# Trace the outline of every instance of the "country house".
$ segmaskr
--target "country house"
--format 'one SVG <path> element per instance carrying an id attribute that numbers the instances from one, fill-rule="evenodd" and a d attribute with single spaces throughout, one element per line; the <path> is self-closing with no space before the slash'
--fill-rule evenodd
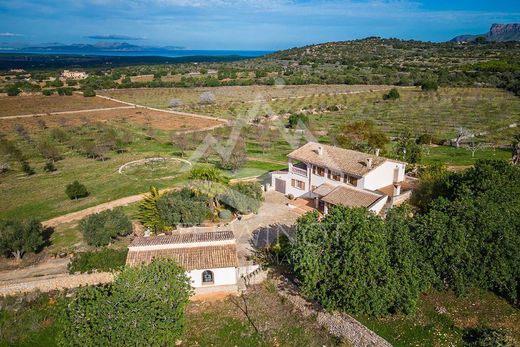
<path id="1" fill-rule="evenodd" d="M 149 264 L 155 259 L 166 258 L 173 259 L 186 270 L 191 280 L 191 284 L 197 294 L 212 292 L 225 292 L 236 293 L 238 289 L 237 285 L 240 277 L 239 261 L 238 257 L 235 237 L 231 231 L 221 231 L 178 234 L 138 237 L 130 244 L 126 262 L 126 266 L 140 266 Z"/>
<path id="2" fill-rule="evenodd" d="M 377 154 L 373 155 L 357 151 L 344 149 L 314 142 L 310 142 L 288 154 L 288 170 L 271 172 L 271 188 L 299 201 L 306 200 L 308 205 L 326 214 L 330 205 L 343 205 L 349 207 L 365 207 L 376 213 L 384 213 L 388 208 L 401 203 L 410 197 L 412 188 L 411 179 L 405 175 L 405 169 L 406 163 L 399 161 L 382 157 Z"/>

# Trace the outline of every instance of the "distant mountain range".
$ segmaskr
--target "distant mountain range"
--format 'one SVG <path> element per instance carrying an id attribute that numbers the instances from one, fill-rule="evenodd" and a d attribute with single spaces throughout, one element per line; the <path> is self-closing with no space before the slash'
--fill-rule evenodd
<path id="1" fill-rule="evenodd" d="M 488 32 L 483 34 L 471 35 L 472 34 L 462 35 L 458 36 L 449 41 L 451 42 L 472 42 L 476 41 L 478 37 L 484 37 L 488 41 L 495 42 L 516 41 L 520 41 L 520 23 L 514 24 L 493 24 Z"/>
<path id="2" fill-rule="evenodd" d="M 1 49 L 5 51 L 7 50 L 19 52 L 36 52 L 40 53 L 51 52 L 72 52 L 76 53 L 111 52 L 154 52 L 175 51 L 184 49 L 184 47 L 174 46 L 155 47 L 149 46 L 141 46 L 130 44 L 126 42 L 99 42 L 95 44 L 70 44 L 52 43 L 36 45 L 18 46 L 10 47 L 2 44 Z"/>

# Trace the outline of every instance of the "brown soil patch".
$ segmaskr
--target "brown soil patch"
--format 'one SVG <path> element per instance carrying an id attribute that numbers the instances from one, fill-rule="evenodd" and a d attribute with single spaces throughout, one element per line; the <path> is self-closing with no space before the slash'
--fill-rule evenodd
<path id="1" fill-rule="evenodd" d="M 38 95 L 9 97 L 8 96 L 0 97 L 0 117 L 33 114 L 48 113 L 64 111 L 71 111 L 106 108 L 126 106 L 125 104 L 97 97 L 84 97 L 78 93 L 70 96 L 61 96 L 57 95 L 47 96 Z"/>
<path id="2" fill-rule="evenodd" d="M 156 129 L 170 131 L 198 129 L 220 125 L 222 122 L 215 120 L 171 113 L 140 108 L 131 108 L 129 109 L 121 109 L 84 112 L 76 114 L 69 114 L 47 115 L 39 117 L 16 118 L 12 119 L 5 119 L 0 122 L 0 130 L 5 131 L 13 131 L 16 124 L 20 124 L 29 129 L 37 129 L 42 127 L 38 123 L 38 118 L 43 119 L 47 127 L 79 126 L 87 123 L 104 122 L 132 123 L 142 125 L 149 125 Z"/>

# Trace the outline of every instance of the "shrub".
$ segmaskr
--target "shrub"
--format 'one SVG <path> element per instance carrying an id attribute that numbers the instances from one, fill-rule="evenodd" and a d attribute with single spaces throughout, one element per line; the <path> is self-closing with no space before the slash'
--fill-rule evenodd
<path id="1" fill-rule="evenodd" d="M 96 96 L 96 93 L 94 89 L 92 88 L 85 88 L 83 91 L 83 96 L 86 97 L 92 97 Z"/>
<path id="2" fill-rule="evenodd" d="M 55 168 L 54 162 L 50 161 L 48 163 L 47 161 L 43 169 L 46 172 L 52 172 L 57 171 L 56 166 Z"/>
<path id="3" fill-rule="evenodd" d="M 12 220 L 6 220 L 0 221 L 0 252 L 5 255 L 11 255 L 19 259 L 26 253 L 35 252 L 44 244 L 43 232 L 43 228 L 40 222 L 35 219 L 31 219 L 23 222 Z"/>
<path id="4" fill-rule="evenodd" d="M 31 175 L 35 174 L 35 172 L 34 170 L 27 161 L 26 162 L 25 160 L 21 162 L 21 166 L 22 170 L 27 176 L 31 176 Z"/>
<path id="5" fill-rule="evenodd" d="M 261 185 L 257 182 L 242 182 L 231 185 L 224 194 L 220 194 L 218 198 L 220 201 L 236 211 L 245 214 L 254 212 L 256 213 L 260 207 L 263 200 L 263 193 Z"/>
<path id="6" fill-rule="evenodd" d="M 208 197 L 203 195 L 197 195 L 189 189 L 185 188 L 180 191 L 174 191 L 164 194 L 157 202 L 157 209 L 160 216 L 165 225 L 175 228 L 178 224 L 187 225 L 196 225 L 201 224 L 204 220 L 210 216 L 210 210 L 208 206 Z"/>
<path id="7" fill-rule="evenodd" d="M 63 96 L 64 95 L 68 96 L 72 95 L 74 90 L 73 88 L 66 87 L 62 87 L 57 89 L 58 94 Z"/>
<path id="8" fill-rule="evenodd" d="M 86 287 L 79 289 L 77 293 L 63 308 L 60 318 L 60 324 L 62 328 L 58 337 L 58 346 L 65 346 L 173 346 L 183 336 L 185 325 L 185 310 L 189 302 L 189 298 L 192 293 L 189 279 L 184 269 L 171 260 L 156 260 L 149 265 L 139 268 L 126 268 L 116 278 L 110 287 Z"/>
<path id="9" fill-rule="evenodd" d="M 288 121 L 288 127 L 292 129 L 296 129 L 298 126 L 298 125 L 300 122 L 305 125 L 308 125 L 309 121 L 309 119 L 307 115 L 301 114 L 293 114 L 289 116 Z"/>
<path id="10" fill-rule="evenodd" d="M 467 343 L 468 346 L 479 347 L 514 347 L 514 342 L 503 331 L 499 330 L 492 329 L 486 328 L 475 328 L 473 329 L 469 329 L 464 332 L 463 340 Z"/>
<path id="11" fill-rule="evenodd" d="M 420 84 L 423 91 L 436 91 L 438 90 L 438 86 L 437 82 L 433 81 L 425 81 Z"/>
<path id="12" fill-rule="evenodd" d="M 3 173 L 7 172 L 11 170 L 11 168 L 10 164 L 6 163 L 0 163 L 0 174 Z"/>
<path id="13" fill-rule="evenodd" d="M 66 188 L 65 192 L 69 198 L 69 199 L 74 200 L 85 197 L 89 195 L 89 193 L 86 187 L 78 181 L 76 179 L 75 181 L 67 185 Z"/>
<path id="14" fill-rule="evenodd" d="M 78 272 L 82 273 L 89 272 L 96 270 L 104 272 L 122 269 L 125 265 L 128 249 L 126 248 L 122 250 L 116 250 L 105 248 L 100 251 L 94 252 L 83 252 L 77 253 L 68 265 L 68 269 L 71 274 Z"/>
<path id="15" fill-rule="evenodd" d="M 21 90 L 17 87 L 15 85 L 11 85 L 7 87 L 5 89 L 8 96 L 16 96 L 21 93 Z"/>
<path id="16" fill-rule="evenodd" d="M 221 210 L 219 213 L 219 218 L 223 220 L 230 220 L 233 216 L 232 212 L 228 210 Z"/>
<path id="17" fill-rule="evenodd" d="M 392 88 L 389 92 L 383 95 L 383 100 L 396 100 L 400 98 L 400 96 L 399 92 L 396 88 Z"/>
<path id="18" fill-rule="evenodd" d="M 88 216 L 82 219 L 79 224 L 82 233 L 89 245 L 100 246 L 105 246 L 118 236 L 124 236 L 130 234 L 132 231 L 132 223 L 121 207 L 119 207 L 114 209 L 105 211 Z"/>
<path id="19" fill-rule="evenodd" d="M 42 91 L 42 95 L 46 96 L 50 96 L 54 94 L 55 91 L 52 89 L 43 89 Z"/>

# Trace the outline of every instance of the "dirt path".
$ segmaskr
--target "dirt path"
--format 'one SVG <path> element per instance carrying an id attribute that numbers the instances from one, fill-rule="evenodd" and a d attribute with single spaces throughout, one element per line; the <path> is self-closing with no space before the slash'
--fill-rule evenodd
<path id="1" fill-rule="evenodd" d="M 67 273 L 67 266 L 70 259 L 66 258 L 57 258 L 55 259 L 50 259 L 40 263 L 26 267 L 17 269 L 0 271 L 0 287 L 2 284 L 2 282 L 9 281 L 13 281 L 21 279 L 31 278 L 35 278 L 43 276 L 57 275 L 60 274 Z"/>
<path id="2" fill-rule="evenodd" d="M 36 291 L 45 292 L 74 288 L 89 285 L 95 285 L 105 283 L 109 283 L 113 281 L 114 275 L 111 273 L 101 272 L 103 273 L 77 274 L 72 275 L 68 274 L 63 274 L 39 277 L 30 279 L 24 278 L 24 279 L 0 283 L 0 296 L 9 296 Z"/>
<path id="3" fill-rule="evenodd" d="M 89 215 L 117 207 L 126 205 L 137 202 L 143 198 L 146 193 L 141 193 L 143 194 L 134 195 L 111 201 L 98 205 L 82 210 L 57 217 L 42 222 L 42 224 L 48 227 L 55 227 L 61 224 L 79 220 Z"/>

